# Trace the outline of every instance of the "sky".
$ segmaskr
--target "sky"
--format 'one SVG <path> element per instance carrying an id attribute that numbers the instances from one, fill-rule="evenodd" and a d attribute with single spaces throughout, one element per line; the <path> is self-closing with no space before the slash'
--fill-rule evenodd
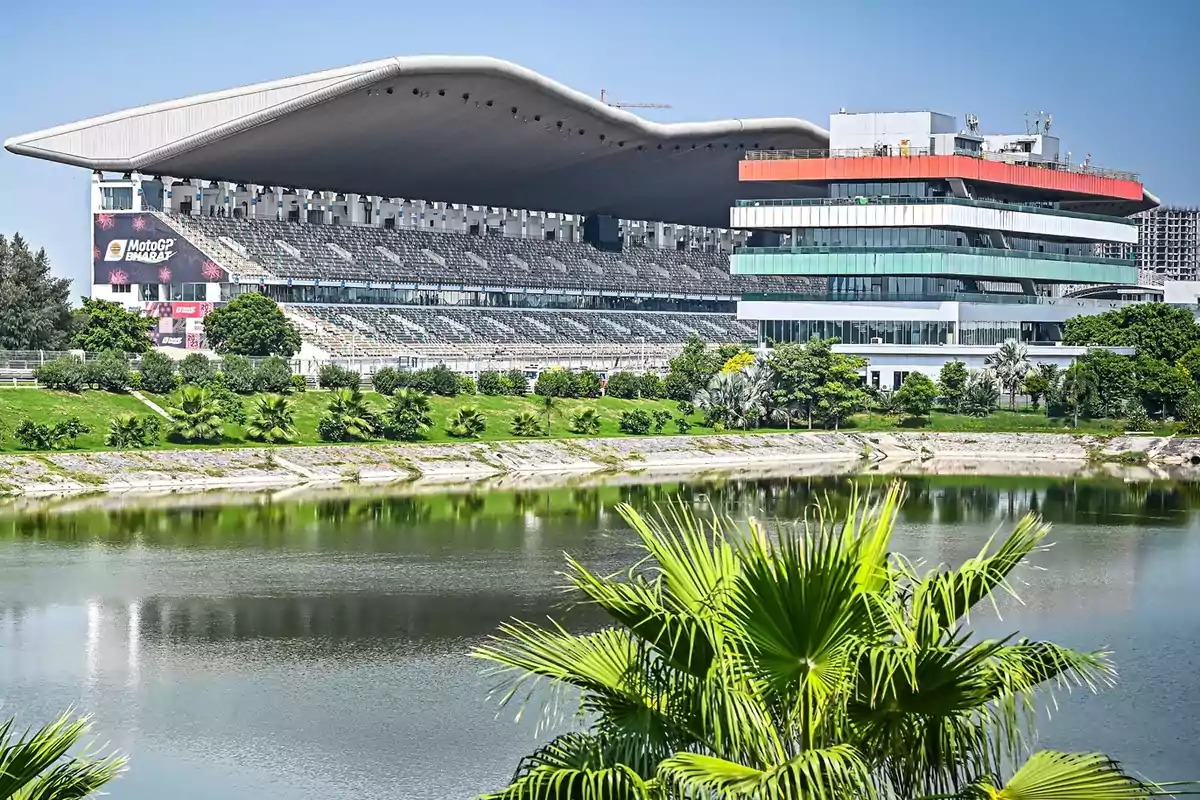
<path id="1" fill-rule="evenodd" d="M 6 7 L 0 58 L 0 139 L 131 107 L 391 56 L 425 54 L 489 55 L 516 62 L 583 92 L 631 102 L 669 103 L 673 109 L 640 112 L 659 122 L 793 115 L 828 127 L 828 115 L 842 108 L 853 111 L 923 109 L 979 117 L 984 132 L 1024 132 L 1026 113 L 1053 112 L 1054 130 L 1077 162 L 1089 151 L 1094 165 L 1139 172 L 1148 189 L 1169 205 L 1200 205 L 1200 0 L 826 0 L 758 0 L 749 4 L 698 0 L 606 0 L 602 2 L 478 2 L 312 3 L 272 0 L 138 3 L 125 8 L 80 0 L 39 0 Z M 56 274 L 75 279 L 75 295 L 89 292 L 89 173 L 85 170 L 0 152 L 0 234 L 22 233 L 33 245 L 47 248 Z"/>

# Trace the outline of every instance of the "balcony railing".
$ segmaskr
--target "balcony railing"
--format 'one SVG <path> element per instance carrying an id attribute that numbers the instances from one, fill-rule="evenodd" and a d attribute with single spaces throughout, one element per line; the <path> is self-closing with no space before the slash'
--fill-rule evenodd
<path id="1" fill-rule="evenodd" d="M 871 148 L 831 149 L 749 150 L 743 154 L 743 160 L 775 160 L 892 157 L 912 157 L 936 155 L 927 147 L 897 146 L 880 146 Z M 1088 164 L 1072 164 L 1068 162 L 1055 160 L 1042 160 L 1035 154 L 1020 152 L 1004 152 L 957 150 L 952 154 L 1015 165 L 1139 182 L 1141 177 L 1135 172 L 1106 169 Z"/>
<path id="2" fill-rule="evenodd" d="M 917 246 L 804 246 L 782 247 L 737 247 L 733 255 L 804 255 L 893 254 L 951 253 L 982 256 L 1095 264 L 1103 266 L 1135 267 L 1136 262 L 1132 260 L 1109 258 L 1096 255 L 1069 255 L 1008 249 L 975 247 L 921 245 Z"/>
<path id="3" fill-rule="evenodd" d="M 1065 217 L 1117 223 L 1137 227 L 1137 221 L 1129 218 L 1069 211 L 1035 205 L 1006 203 L 953 197 L 861 196 L 850 198 L 768 199 L 736 200 L 737 207 L 833 206 L 866 205 L 956 205 L 1007 211 L 1027 212 L 1059 217 Z"/>
<path id="4" fill-rule="evenodd" d="M 855 293 L 749 293 L 742 296 L 743 301 L 853 302 L 944 302 L 948 301 L 1052 306 L 1084 309 L 1101 307 L 1114 308 L 1137 304 L 1142 301 L 1083 298 L 1046 297 L 1035 295 L 992 293 L 974 293 L 956 292 L 932 293 L 881 293 L 877 294 Z"/>

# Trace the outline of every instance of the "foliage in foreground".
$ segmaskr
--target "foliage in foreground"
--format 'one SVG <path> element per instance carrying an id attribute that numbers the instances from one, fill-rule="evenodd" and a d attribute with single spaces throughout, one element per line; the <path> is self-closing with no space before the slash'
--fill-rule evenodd
<path id="1" fill-rule="evenodd" d="M 287 397 L 276 394 L 267 394 L 256 399 L 254 413 L 250 418 L 246 428 L 246 434 L 249 439 L 272 444 L 285 444 L 291 442 L 296 436 L 293 406 Z"/>
<path id="2" fill-rule="evenodd" d="M 124 771 L 126 758 L 113 754 L 100 755 L 86 747 L 81 750 L 77 747 L 91 726 L 87 717 L 73 718 L 67 714 L 37 729 L 17 734 L 12 717 L 0 725 L 0 800 L 75 800 L 92 796 Z"/>
<path id="3" fill-rule="evenodd" d="M 709 798 L 1078 798 L 1097 800 L 1149 797 L 1163 792 L 1128 776 L 1101 754 L 1027 753 L 1039 696 L 1058 687 L 1107 685 L 1113 675 L 1105 652 L 1080 652 L 1014 636 L 999 640 L 977 639 L 966 625 L 970 610 L 1008 588 L 1007 575 L 1039 548 L 1049 528 L 1029 515 L 1003 540 L 957 568 L 923 572 L 889 549 L 902 492 L 895 486 L 873 505 L 853 496 L 844 517 L 823 506 L 800 526 L 768 531 L 753 519 L 744 528 L 726 519 L 700 521 L 682 503 L 651 522 L 626 505 L 619 508 L 646 552 L 627 573 L 600 577 L 568 557 L 568 577 L 575 591 L 609 617 L 611 627 L 583 635 L 522 622 L 508 623 L 475 655 L 494 664 L 501 704 L 523 704 L 551 687 L 544 711 L 549 720 L 567 698 L 578 696 L 579 731 L 561 735 L 520 761 L 510 785 L 492 798 Z M 1006 782 L 998 777 L 1026 758 Z"/>

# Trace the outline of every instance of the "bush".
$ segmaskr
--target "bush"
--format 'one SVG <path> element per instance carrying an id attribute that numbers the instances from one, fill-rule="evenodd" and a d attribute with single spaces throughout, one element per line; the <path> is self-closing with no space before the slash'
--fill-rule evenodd
<path id="1" fill-rule="evenodd" d="M 458 375 L 443 364 L 438 364 L 436 366 L 415 372 L 412 377 L 411 387 L 426 394 L 434 394 L 447 397 L 456 397 L 462 387 Z"/>
<path id="2" fill-rule="evenodd" d="M 621 412 L 619 420 L 619 427 L 622 432 L 635 435 L 645 435 L 650 431 L 652 423 L 651 417 L 643 409 L 631 409 Z"/>
<path id="3" fill-rule="evenodd" d="M 660 399 L 664 397 L 666 389 L 663 379 L 657 374 L 648 372 L 639 377 L 638 382 L 638 389 L 641 397 L 647 399 Z"/>
<path id="4" fill-rule="evenodd" d="M 653 422 L 653 432 L 656 434 L 661 434 L 665 427 L 666 423 L 670 421 L 672 417 L 671 412 L 664 409 L 659 409 L 654 411 L 652 416 Z"/>
<path id="5" fill-rule="evenodd" d="M 677 403 L 677 409 L 680 415 L 686 418 L 692 416 L 695 412 L 695 404 L 689 400 L 682 400 Z"/>
<path id="6" fill-rule="evenodd" d="M 261 361 L 254 370 L 253 383 L 254 390 L 259 393 L 286 394 L 291 390 L 293 377 L 290 366 L 287 360 L 278 356 L 271 356 Z"/>
<path id="7" fill-rule="evenodd" d="M 476 382 L 470 375 L 461 375 L 459 378 L 459 393 L 463 395 L 476 395 Z"/>
<path id="8" fill-rule="evenodd" d="M 344 368 L 332 363 L 327 363 L 322 365 L 318 373 L 317 382 L 322 389 L 335 389 L 339 388 L 358 389 L 361 384 L 361 374 L 356 371 Z"/>
<path id="9" fill-rule="evenodd" d="M 678 433 L 685 434 L 689 432 L 691 424 L 687 418 L 683 416 L 675 418 L 674 422 Z"/>
<path id="10" fill-rule="evenodd" d="M 428 396 L 413 389 L 401 387 L 390 397 L 381 422 L 381 432 L 385 438 L 412 441 L 418 439 L 432 424 Z"/>
<path id="11" fill-rule="evenodd" d="M 640 383 L 638 377 L 630 371 L 617 371 L 609 375 L 605 390 L 606 396 L 624 399 L 635 399 L 639 396 Z"/>
<path id="12" fill-rule="evenodd" d="M 182 384 L 208 387 L 213 383 L 216 375 L 216 370 L 212 362 L 205 355 L 198 353 L 188 354 L 179 364 L 178 371 Z"/>
<path id="13" fill-rule="evenodd" d="M 464 406 L 459 408 L 447 418 L 447 433 L 457 438 L 477 438 L 486 430 L 486 416 L 475 406 Z"/>
<path id="14" fill-rule="evenodd" d="M 601 419 L 596 409 L 592 407 L 581 407 L 572 412 L 567 428 L 573 433 L 585 435 L 593 435 L 599 432 Z"/>
<path id="15" fill-rule="evenodd" d="M 215 381 L 210 389 L 211 401 L 215 403 L 218 410 L 217 412 L 222 421 L 240 425 L 244 425 L 248 417 L 241 397 L 225 386 L 219 381 Z"/>
<path id="16" fill-rule="evenodd" d="M 142 374 L 138 371 L 130 371 L 129 389 L 134 391 L 142 389 Z"/>
<path id="17" fill-rule="evenodd" d="M 26 450 L 51 450 L 56 443 L 53 429 L 48 426 L 25 419 L 17 427 L 14 432 L 14 437 Z"/>
<path id="18" fill-rule="evenodd" d="M 397 389 L 407 385 L 407 375 L 392 367 L 385 367 L 372 374 L 372 385 L 376 392 L 386 397 L 390 397 Z"/>
<path id="19" fill-rule="evenodd" d="M 131 370 L 124 354 L 117 351 L 107 351 L 99 356 L 95 361 L 88 365 L 89 382 L 101 390 L 117 393 L 128 391 L 131 380 Z"/>
<path id="20" fill-rule="evenodd" d="M 306 392 L 307 388 L 307 378 L 305 375 L 297 374 L 293 374 L 290 379 L 291 387 L 292 391 L 298 393 Z"/>
<path id="21" fill-rule="evenodd" d="M 1145 408 L 1138 400 L 1131 400 L 1128 404 L 1125 410 L 1125 430 L 1141 432 L 1150 430 L 1152 426 Z"/>
<path id="22" fill-rule="evenodd" d="M 151 393 L 163 395 L 168 394 L 175 388 L 176 366 L 174 360 L 157 350 L 151 350 L 142 356 L 139 368 L 141 376 L 142 388 Z"/>
<path id="23" fill-rule="evenodd" d="M 248 357 L 230 354 L 224 357 L 221 363 L 221 373 L 225 387 L 236 394 L 247 395 L 254 393 L 255 389 L 255 369 Z"/>
<path id="24" fill-rule="evenodd" d="M 35 378 L 40 385 L 46 388 L 77 393 L 82 392 L 90 382 L 90 371 L 82 361 L 74 356 L 62 356 L 39 366 L 34 372 Z"/>
<path id="25" fill-rule="evenodd" d="M 670 399 L 681 401 L 681 402 L 690 400 L 693 395 L 693 388 L 690 381 L 683 375 L 673 371 L 668 373 L 664 382 L 664 396 Z"/>
<path id="26" fill-rule="evenodd" d="M 515 414 L 510 426 L 510 433 L 515 436 L 524 437 L 530 437 L 541 436 L 543 432 L 538 415 L 528 411 L 522 411 Z"/>
<path id="27" fill-rule="evenodd" d="M 110 421 L 108 432 L 105 441 L 106 446 L 122 449 L 131 449 L 150 446 L 158 442 L 161 434 L 161 426 L 157 417 L 153 416 L 139 417 L 130 413 L 120 415 Z"/>
<path id="28" fill-rule="evenodd" d="M 512 396 L 524 396 L 528 394 L 528 379 L 524 371 L 515 369 L 506 372 L 503 379 L 505 386 L 505 394 Z"/>
<path id="29" fill-rule="evenodd" d="M 1200 398 L 1194 393 L 1185 402 L 1183 408 L 1181 422 L 1181 432 L 1187 435 L 1200 435 Z"/>
<path id="30" fill-rule="evenodd" d="M 534 394 L 547 397 L 571 398 L 577 396 L 577 388 L 574 374 L 568 370 L 556 367 L 540 372 L 534 386 Z"/>
<path id="31" fill-rule="evenodd" d="M 597 398 L 601 396 L 602 392 L 602 383 L 599 374 L 590 369 L 584 369 L 576 375 L 575 382 L 577 397 L 584 398 Z"/>
<path id="32" fill-rule="evenodd" d="M 326 414 L 319 419 L 316 430 L 319 440 L 327 442 L 342 442 L 348 440 L 346 422 L 342 417 Z"/>
<path id="33" fill-rule="evenodd" d="M 503 376 L 497 371 L 483 371 L 478 375 L 477 386 L 478 392 L 483 395 L 494 396 L 499 396 L 507 393 L 507 387 Z"/>

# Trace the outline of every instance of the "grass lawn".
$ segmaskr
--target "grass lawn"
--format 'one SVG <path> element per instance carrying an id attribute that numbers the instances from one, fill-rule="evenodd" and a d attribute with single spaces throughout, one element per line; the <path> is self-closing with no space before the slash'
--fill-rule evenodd
<path id="1" fill-rule="evenodd" d="M 1111 419 L 1080 419 L 1078 428 L 1074 427 L 1072 418 L 1048 418 L 1042 410 L 1022 409 L 1017 411 L 999 410 L 986 417 L 979 417 L 935 411 L 928 420 L 898 420 L 894 417 L 884 417 L 878 414 L 859 414 L 852 417 L 848 428 L 859 431 L 898 431 L 979 432 L 1041 432 L 1116 435 L 1124 433 L 1124 421 Z M 1151 432 L 1157 435 L 1167 435 L 1175 432 L 1175 426 L 1155 423 Z"/>
<path id="2" fill-rule="evenodd" d="M 93 431 L 77 438 L 78 449 L 103 449 L 110 420 L 123 413 L 152 413 L 141 401 L 129 395 L 90 390 L 82 394 L 28 388 L 0 389 L 0 429 L 3 433 L 0 450 L 7 451 L 22 450 L 12 434 L 24 419 L 51 426 L 72 416 L 77 417 L 90 427 Z"/>

